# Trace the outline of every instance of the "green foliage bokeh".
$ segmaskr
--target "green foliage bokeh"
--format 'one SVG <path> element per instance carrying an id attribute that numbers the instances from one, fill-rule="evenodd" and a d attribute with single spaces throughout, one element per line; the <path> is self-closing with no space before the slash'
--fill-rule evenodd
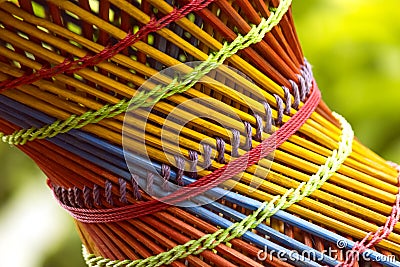
<path id="1" fill-rule="evenodd" d="M 400 126 L 400 118 L 397 114 L 397 110 L 400 99 L 400 16 L 399 2 L 395 0 L 378 1 L 366 0 L 361 1 L 349 0 L 307 0 L 305 1 L 294 1 L 293 10 L 298 33 L 305 55 L 314 67 L 315 77 L 323 94 L 324 101 L 334 110 L 345 116 L 352 124 L 357 136 L 364 144 L 384 157 L 396 161 L 400 161 Z"/>

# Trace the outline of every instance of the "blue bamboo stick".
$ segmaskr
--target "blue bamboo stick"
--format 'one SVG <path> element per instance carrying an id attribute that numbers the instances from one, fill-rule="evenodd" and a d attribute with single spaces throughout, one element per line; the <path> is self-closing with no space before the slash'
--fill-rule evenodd
<path id="1" fill-rule="evenodd" d="M 124 155 L 122 149 L 94 136 L 79 130 L 72 130 L 68 133 L 59 135 L 49 140 L 67 150 L 78 155 L 86 155 L 88 160 L 100 166 L 108 166 L 113 173 L 126 179 L 130 179 L 131 174 L 127 171 L 125 162 L 121 164 Z M 44 124 L 50 123 L 54 121 L 51 117 L 39 111 L 35 110 L 0 94 L 0 101 L 3 105 L 0 106 L 0 114 L 6 119 L 23 128 L 28 128 L 33 126 L 40 127 Z M 298 228 L 329 241 L 333 243 L 341 242 L 346 244 L 346 249 L 351 249 L 355 243 L 339 235 L 317 226 L 295 216 L 283 211 L 279 211 L 274 217 Z M 231 202 L 252 210 L 257 209 L 261 204 L 260 202 L 233 192 L 223 192 L 221 188 L 215 188 L 209 192 L 220 194 L 225 194 L 225 198 Z M 136 155 L 128 154 L 126 156 L 129 161 L 141 167 L 138 174 L 145 177 L 147 171 L 154 171 L 154 169 L 159 173 L 161 170 L 161 166 L 154 162 L 149 162 L 142 158 Z M 384 260 L 388 258 L 381 254 L 371 250 L 367 250 L 363 256 L 378 261 L 385 266 L 400 266 L 399 262 L 394 262 L 390 260 Z M 186 184 L 195 181 L 184 175 L 184 181 Z M 176 173 L 171 170 L 171 178 L 176 179 Z M 239 219 L 238 214 L 231 213 L 232 218 Z M 80 139 L 83 142 L 76 142 L 76 138 Z M 331 263 L 324 262 L 326 265 Z M 294 241 L 301 243 L 292 239 Z"/>

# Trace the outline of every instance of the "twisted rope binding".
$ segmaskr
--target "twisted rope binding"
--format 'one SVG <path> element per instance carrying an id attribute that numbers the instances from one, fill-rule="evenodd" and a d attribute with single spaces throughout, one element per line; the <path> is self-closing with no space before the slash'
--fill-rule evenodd
<path id="1" fill-rule="evenodd" d="M 172 95 L 185 92 L 211 71 L 219 67 L 228 58 L 235 54 L 240 50 L 248 47 L 253 44 L 260 42 L 271 29 L 278 24 L 291 5 L 291 0 L 282 0 L 276 11 L 271 13 L 268 19 L 262 18 L 260 24 L 256 26 L 252 26 L 251 30 L 244 36 L 239 34 L 236 39 L 229 44 L 225 42 L 221 50 L 214 54 L 210 54 L 208 58 L 196 67 L 189 73 L 183 76 L 180 82 L 176 76 L 171 83 L 166 86 L 158 85 L 149 92 L 141 91 L 134 96 L 131 100 L 123 99 L 115 105 L 111 105 L 107 104 L 98 110 L 91 110 L 79 116 L 72 115 L 64 121 L 58 120 L 51 124 L 39 128 L 33 127 L 29 129 L 22 129 L 11 134 L 0 133 L 1 141 L 14 145 L 22 145 L 29 141 L 37 139 L 51 138 L 61 133 L 65 133 L 73 129 L 78 129 L 92 123 L 97 123 L 106 118 L 111 118 L 124 112 L 128 112 L 136 109 L 140 107 L 148 107 L 152 106 L 162 99 L 166 98 Z"/>
<path id="2" fill-rule="evenodd" d="M 22 85 L 29 84 L 41 79 L 50 78 L 56 75 L 64 72 L 73 73 L 87 67 L 93 66 L 103 61 L 111 58 L 123 50 L 132 45 L 150 33 L 155 32 L 165 27 L 171 23 L 180 19 L 192 12 L 200 10 L 206 7 L 215 0 L 192 0 L 191 2 L 179 9 L 174 9 L 172 12 L 158 20 L 154 17 L 142 28 L 134 34 L 130 32 L 115 45 L 106 47 L 100 52 L 94 55 L 88 55 L 78 60 L 72 60 L 67 58 L 61 63 L 52 67 L 47 68 L 43 68 L 34 73 L 24 75 L 16 79 L 11 79 L 0 82 L 0 93 L 8 89 L 11 89 Z"/>
<path id="3" fill-rule="evenodd" d="M 135 267 L 144 266 L 148 267 L 159 266 L 166 264 L 170 264 L 176 260 L 185 258 L 190 255 L 197 255 L 208 249 L 213 249 L 222 243 L 228 242 L 245 234 L 247 231 L 255 228 L 268 218 L 274 215 L 277 211 L 285 209 L 289 207 L 293 204 L 300 201 L 305 197 L 310 195 L 316 190 L 338 170 L 345 160 L 352 153 L 352 143 L 354 135 L 351 127 L 343 117 L 335 113 L 334 116 L 340 121 L 342 128 L 342 134 L 338 149 L 333 151 L 331 156 L 326 160 L 325 164 L 320 166 L 317 172 L 311 176 L 307 183 L 302 183 L 295 189 L 291 189 L 281 196 L 276 196 L 269 202 L 262 203 L 258 209 L 241 221 L 233 224 L 229 227 L 225 229 L 220 229 L 212 234 L 207 234 L 196 240 L 192 240 L 182 245 L 179 245 L 170 250 L 145 259 L 131 260 L 114 260 L 108 259 L 88 253 L 87 249 L 83 245 L 83 256 L 88 266 L 93 267 L 101 266 L 120 267 Z"/>
<path id="4" fill-rule="evenodd" d="M 168 206 L 198 195 L 217 186 L 232 177 L 243 171 L 247 168 L 257 163 L 260 159 L 265 157 L 283 143 L 301 127 L 311 115 L 320 101 L 321 96 L 315 82 L 309 98 L 299 111 L 287 122 L 280 128 L 257 146 L 243 155 L 211 173 L 182 188 L 167 196 L 162 198 L 127 206 L 105 209 L 80 209 L 68 206 L 61 203 L 59 204 L 66 210 L 77 220 L 86 223 L 102 223 L 122 221 L 153 213 L 169 207 Z"/>
<path id="5" fill-rule="evenodd" d="M 249 167 L 255 164 L 262 158 L 266 156 L 282 144 L 300 128 L 312 114 L 320 101 L 321 97 L 320 92 L 315 82 L 309 81 L 312 86 L 311 94 L 300 110 L 293 115 L 284 125 L 253 149 L 243 155 L 220 168 L 183 188 L 163 198 L 121 207 L 105 209 L 80 209 L 68 206 L 61 203 L 59 204 L 66 210 L 77 220 L 86 223 L 102 223 L 122 221 L 149 214 L 167 208 L 171 205 L 195 196 L 215 187 Z M 282 1 L 281 5 L 288 2 Z"/>
<path id="6" fill-rule="evenodd" d="M 355 263 L 359 255 L 376 245 L 391 234 L 395 226 L 399 222 L 400 216 L 400 166 L 392 162 L 388 162 L 389 165 L 397 170 L 398 174 L 398 181 L 399 191 L 396 196 L 396 200 L 392 208 L 390 216 L 388 216 L 384 226 L 379 227 L 375 233 L 369 232 L 360 242 L 356 242 L 350 252 L 351 253 L 346 253 L 347 257 L 344 262 L 342 262 L 334 267 L 352 267 Z"/>

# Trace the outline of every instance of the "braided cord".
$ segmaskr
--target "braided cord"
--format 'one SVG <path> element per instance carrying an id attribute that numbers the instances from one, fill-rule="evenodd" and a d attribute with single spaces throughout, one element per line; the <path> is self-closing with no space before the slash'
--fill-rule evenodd
<path id="1" fill-rule="evenodd" d="M 313 87 L 307 100 L 301 108 L 281 127 L 271 135 L 249 151 L 225 165 L 219 168 L 188 185 L 162 198 L 125 206 L 101 209 L 89 209 L 70 206 L 60 201 L 59 204 L 77 220 L 84 223 L 107 223 L 111 222 L 124 221 L 143 216 L 148 215 L 167 208 L 171 205 L 199 195 L 219 185 L 240 173 L 249 167 L 255 164 L 275 150 L 285 142 L 301 128 L 314 111 L 320 101 L 321 97 L 320 92 L 315 82 L 313 82 Z"/>
<path id="2" fill-rule="evenodd" d="M 74 60 L 67 58 L 61 63 L 55 66 L 46 68 L 45 67 L 31 74 L 27 74 L 15 79 L 11 79 L 0 82 L 0 93 L 6 90 L 11 89 L 26 84 L 32 83 L 38 80 L 46 78 L 50 78 L 58 74 L 65 72 L 71 74 L 84 68 L 95 65 L 101 62 L 113 57 L 121 51 L 134 44 L 148 34 L 162 29 L 171 23 L 184 17 L 188 14 L 203 9 L 215 0 L 192 0 L 192 1 L 179 9 L 174 8 L 172 12 L 164 16 L 158 20 L 154 17 L 151 18 L 149 22 L 135 33 L 130 32 L 122 39 L 114 45 L 104 47 L 104 49 L 95 55 L 87 55 L 80 59 Z"/>
<path id="3" fill-rule="evenodd" d="M 398 182 L 399 190 L 396 196 L 396 200 L 392 207 L 391 214 L 387 218 L 384 226 L 379 227 L 376 232 L 370 232 L 360 241 L 355 242 L 351 250 L 351 253 L 346 253 L 346 257 L 345 261 L 339 263 L 334 267 L 353 267 L 359 256 L 359 255 L 363 253 L 368 249 L 370 249 L 381 242 L 381 241 L 389 236 L 393 232 L 395 225 L 399 222 L 400 218 L 400 166 L 392 162 L 388 162 L 389 165 L 397 170 L 398 176 Z"/>
<path id="4" fill-rule="evenodd" d="M 62 133 L 65 133 L 73 129 L 78 129 L 92 123 L 97 123 L 106 118 L 111 118 L 124 112 L 128 112 L 136 109 L 140 107 L 149 107 L 155 104 L 159 101 L 172 95 L 185 92 L 211 71 L 219 67 L 228 58 L 237 53 L 237 52 L 261 41 L 264 37 L 272 28 L 278 24 L 291 5 L 292 0 L 282 0 L 277 9 L 272 11 L 268 19 L 262 18 L 259 25 L 253 25 L 251 29 L 247 34 L 243 36 L 239 34 L 235 40 L 230 43 L 225 42 L 221 49 L 216 54 L 210 54 L 208 58 L 196 67 L 189 73 L 184 75 L 182 79 L 174 78 L 171 83 L 166 86 L 158 85 L 150 91 L 141 91 L 134 96 L 131 100 L 123 99 L 115 105 L 108 104 L 96 111 L 92 110 L 88 111 L 80 116 L 72 115 L 66 120 L 57 120 L 53 123 L 39 128 L 34 127 L 27 129 L 21 129 L 9 135 L 0 132 L 0 136 L 3 142 L 14 145 L 22 145 L 29 141 L 39 139 L 50 138 Z"/>
<path id="5" fill-rule="evenodd" d="M 324 165 L 321 165 L 317 172 L 311 176 L 307 182 L 302 182 L 295 190 L 291 189 L 293 192 L 290 196 L 288 201 L 283 207 L 283 210 L 290 206 L 294 203 L 301 201 L 305 197 L 311 195 L 314 191 L 320 188 L 340 167 L 346 158 L 351 154 L 352 150 L 352 142 L 354 138 L 354 133 L 350 124 L 340 115 L 334 112 L 333 111 L 333 116 L 340 121 L 342 128 L 342 136 L 337 150 L 333 150 L 332 155 L 328 157 Z"/>
<path id="6" fill-rule="evenodd" d="M 305 197 L 310 195 L 316 190 L 337 171 L 352 151 L 352 145 L 354 134 L 350 124 L 340 115 L 334 113 L 334 116 L 340 121 L 342 128 L 342 134 L 338 149 L 333 151 L 331 156 L 327 160 L 324 165 L 320 166 L 316 174 L 312 175 L 306 183 L 302 183 L 295 189 L 291 189 L 281 196 L 276 196 L 269 202 L 262 203 L 258 209 L 241 221 L 234 223 L 229 227 L 225 229 L 220 229 L 212 234 L 207 234 L 196 240 L 192 240 L 182 245 L 176 246 L 170 250 L 145 259 L 131 260 L 112 260 L 90 254 L 83 245 L 83 256 L 86 262 L 89 267 L 98 267 L 102 266 L 113 267 L 141 267 L 139 266 L 153 267 L 170 264 L 177 259 L 183 259 L 190 255 L 197 255 L 208 249 L 213 249 L 220 244 L 228 242 L 245 234 L 247 231 L 255 228 L 268 218 L 274 215 L 277 211 L 285 209 L 289 207 L 293 204 L 300 201 Z"/>

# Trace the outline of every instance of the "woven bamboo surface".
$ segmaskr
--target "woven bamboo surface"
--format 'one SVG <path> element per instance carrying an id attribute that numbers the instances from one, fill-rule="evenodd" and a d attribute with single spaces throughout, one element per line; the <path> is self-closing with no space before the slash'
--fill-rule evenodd
<path id="1" fill-rule="evenodd" d="M 257 118 L 254 114 L 265 115 L 265 108 L 254 96 L 262 94 L 271 108 L 275 131 L 281 127 L 276 97 L 288 99 L 281 86 L 289 87 L 291 100 L 295 99 L 292 80 L 300 87 L 298 75 L 304 68 L 305 62 L 289 10 L 280 23 L 260 42 L 240 51 L 226 60 L 225 64 L 240 71 L 251 79 L 254 84 L 232 71 L 225 71 L 245 85 L 248 91 L 237 98 L 235 85 L 228 81 L 220 87 L 221 77 L 209 77 L 219 82 L 197 84 L 185 92 L 171 96 L 157 103 L 148 118 L 146 132 L 146 147 L 150 160 L 157 164 L 171 165 L 171 160 L 177 153 L 188 160 L 193 152 L 199 153 L 199 161 L 204 163 L 202 141 L 206 139 L 214 155 L 218 154 L 217 139 L 224 139 L 223 162 L 216 157 L 211 162 L 212 168 L 198 171 L 196 176 L 201 177 L 231 161 L 233 128 L 240 133 L 240 154 L 244 153 L 250 126 L 251 146 L 255 146 L 271 134 L 264 131 L 257 139 Z M 224 42 L 232 42 L 239 34 L 245 35 L 253 24 L 259 24 L 261 17 L 269 17 L 269 6 L 278 7 L 279 1 L 218 0 L 154 33 L 148 35 L 109 59 L 71 73 L 65 72 L 2 92 L 5 101 L 15 101 L 49 116 L 54 120 L 67 120 L 72 114 L 80 115 L 90 110 L 97 110 L 107 104 L 113 105 L 125 98 L 130 99 L 149 78 L 163 69 L 185 62 L 206 60 L 209 54 L 220 50 Z M 159 18 L 184 5 L 187 1 L 166 2 L 157 0 L 135 1 L 109 0 L 103 1 L 21 0 L 16 4 L 0 0 L 0 81 L 9 80 L 64 62 L 66 58 L 75 59 L 95 54 L 124 38 L 128 32 L 135 32 L 148 23 L 151 17 Z M 390 214 L 398 189 L 397 172 L 383 159 L 354 139 L 353 151 L 340 168 L 319 190 L 288 208 L 286 212 L 352 240 L 359 240 L 385 223 L 386 217 Z M 266 158 L 244 172 L 239 183 L 233 185 L 233 191 L 258 201 L 268 201 L 305 181 L 318 169 L 338 146 L 341 131 L 338 123 L 327 106 L 322 101 L 308 121 L 292 136 L 274 152 L 273 160 Z M 136 259 L 149 257 L 217 230 L 217 225 L 202 218 L 192 211 L 176 206 L 150 215 L 121 222 L 102 224 L 88 224 L 77 222 L 77 228 L 84 243 L 92 253 L 113 259 Z M 122 175 L 79 154 L 60 148 L 59 143 L 52 143 L 48 139 L 29 142 L 18 147 L 34 159 L 53 183 L 66 191 L 97 187 L 102 197 L 97 207 L 122 206 L 147 200 L 151 198 L 141 190 L 141 200 L 135 199 L 137 193 L 130 183 L 121 181 Z M 276 259 L 264 261 L 257 260 L 258 246 L 245 239 L 234 239 L 230 244 L 217 246 L 214 250 L 173 262 L 172 266 L 291 266 Z M 122 147 L 122 133 L 124 118 L 124 113 L 85 126 L 80 130 L 116 147 Z M 218 101 L 217 107 L 200 103 L 187 108 L 188 114 L 205 114 L 217 111 L 229 129 L 206 118 L 197 118 L 184 125 L 166 120 L 167 115 L 181 103 L 206 96 Z M 320 251 L 336 245 L 273 216 L 264 223 L 273 229 Z M 389 236 L 374 248 L 384 254 L 400 254 L 400 229 L 397 225 Z M 179 145 L 168 143 L 166 151 L 160 139 L 162 126 L 180 130 Z M 0 129 L 9 134 L 21 128 L 5 116 L 7 111 L 1 109 Z M 252 211 L 227 199 L 220 199 L 218 203 L 247 215 Z M 129 123 L 132 136 L 138 135 L 141 130 L 134 127 L 146 113 L 139 109 Z M 107 151 L 94 146 L 87 152 L 93 156 L 106 157 Z M 296 111 L 294 107 L 283 114 L 282 120 L 285 124 Z M 249 191 L 249 185 L 254 178 L 261 185 L 255 190 Z M 23 116 L 9 106 L 8 112 L 18 117 Z M 275 237 L 270 241 L 289 247 Z M 121 187 L 126 189 L 126 199 L 121 198 Z M 87 142 L 71 134 L 78 144 Z M 232 109 L 238 118 L 226 116 Z M 115 165 L 110 155 L 105 162 Z M 35 124 L 26 119 L 27 128 Z M 44 125 L 44 121 L 37 121 L 36 125 Z M 127 171 L 123 164 L 117 168 Z M 113 155 L 116 161 L 124 159 Z M 132 137 L 131 143 L 139 142 Z M 258 236 L 266 235 L 255 231 Z M 222 213 L 213 209 L 214 214 Z M 109 190 L 113 194 L 107 198 Z"/>

